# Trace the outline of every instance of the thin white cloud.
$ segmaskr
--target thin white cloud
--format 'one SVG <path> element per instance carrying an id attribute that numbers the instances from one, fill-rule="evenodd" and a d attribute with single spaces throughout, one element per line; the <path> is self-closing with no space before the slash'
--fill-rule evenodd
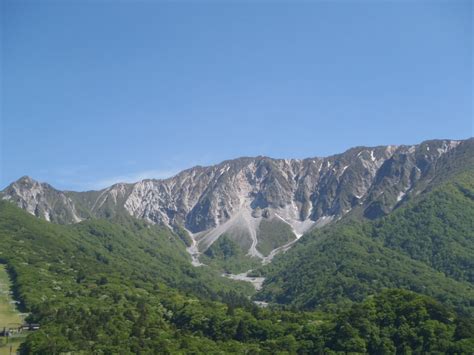
<path id="1" fill-rule="evenodd" d="M 97 189 L 102 189 L 110 186 L 117 183 L 132 183 L 146 179 L 163 179 L 171 177 L 177 174 L 179 172 L 176 170 L 147 170 L 128 174 L 122 175 L 101 179 L 97 181 L 90 184 L 88 188 Z"/>

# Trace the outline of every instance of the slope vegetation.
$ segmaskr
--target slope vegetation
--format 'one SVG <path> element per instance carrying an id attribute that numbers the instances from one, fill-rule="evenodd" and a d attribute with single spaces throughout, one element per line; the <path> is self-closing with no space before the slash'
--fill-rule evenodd
<path id="1" fill-rule="evenodd" d="M 13 284 L 16 298 L 20 300 L 23 310 L 30 313 L 28 321 L 40 323 L 40 329 L 28 335 L 20 350 L 25 354 L 92 353 L 105 354 L 154 353 L 203 353 L 207 354 L 228 353 L 330 353 L 334 351 L 358 352 L 383 350 L 394 351 L 437 351 L 451 353 L 467 353 L 473 350 L 472 330 L 474 326 L 472 320 L 461 317 L 454 312 L 429 298 L 405 291 L 388 290 L 367 299 L 363 303 L 326 312 L 296 312 L 274 309 L 261 309 L 253 305 L 244 297 L 228 289 L 230 280 L 214 278 L 211 268 L 191 268 L 182 240 L 167 231 L 130 218 L 120 218 L 112 222 L 100 220 L 84 222 L 73 226 L 60 226 L 39 220 L 7 203 L 0 203 L 0 239 L 2 246 L 0 261 L 7 265 Z"/>
<path id="2" fill-rule="evenodd" d="M 429 295 L 468 314 L 473 314 L 473 288 L 474 232 L 474 176 L 469 172 L 460 175 L 384 218 L 377 221 L 364 223 L 351 221 L 321 230 L 317 230 L 306 236 L 292 249 L 276 258 L 273 263 L 263 270 L 268 277 L 258 298 L 303 308 L 313 308 L 318 306 L 347 301 L 360 301 L 368 295 L 388 287 L 404 288 Z"/>

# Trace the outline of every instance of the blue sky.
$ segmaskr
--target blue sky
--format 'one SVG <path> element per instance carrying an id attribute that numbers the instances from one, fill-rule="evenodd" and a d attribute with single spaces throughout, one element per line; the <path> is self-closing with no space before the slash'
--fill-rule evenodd
<path id="1" fill-rule="evenodd" d="M 42 1 L 2 0 L 1 17 L 2 42 L 1 143 L 0 188 L 25 174 L 59 188 L 79 190 L 100 188 L 119 181 L 130 181 L 153 177 L 161 178 L 195 165 L 206 165 L 241 156 L 267 155 L 272 157 L 295 158 L 330 155 L 358 145 L 411 144 L 434 138 L 462 139 L 473 135 L 473 37 L 471 1 L 308 1 L 304 2 L 196 1 Z"/>

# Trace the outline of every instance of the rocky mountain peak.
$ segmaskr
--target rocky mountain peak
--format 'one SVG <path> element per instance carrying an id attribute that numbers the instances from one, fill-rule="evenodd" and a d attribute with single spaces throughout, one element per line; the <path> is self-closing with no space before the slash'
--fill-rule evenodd
<path id="1" fill-rule="evenodd" d="M 28 176 L 23 176 L 2 191 L 2 199 L 11 201 L 15 203 L 20 207 L 32 214 L 52 222 L 63 223 L 76 223 L 82 220 L 77 214 L 74 202 L 63 192 L 57 190 L 47 183 L 41 183 Z"/>

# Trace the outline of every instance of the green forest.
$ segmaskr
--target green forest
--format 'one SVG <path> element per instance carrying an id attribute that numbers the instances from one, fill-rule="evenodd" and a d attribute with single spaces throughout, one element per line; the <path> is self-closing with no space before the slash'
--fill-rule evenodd
<path id="1" fill-rule="evenodd" d="M 431 296 L 461 313 L 472 317 L 474 313 L 474 294 L 472 273 L 474 269 L 474 176 L 470 173 L 464 173 L 432 190 L 432 191 L 381 219 L 370 222 L 363 222 L 349 218 L 334 226 L 314 231 L 304 237 L 298 244 L 283 255 L 277 256 L 271 264 L 260 270 L 267 278 L 259 298 L 290 305 L 302 309 L 321 307 L 331 308 L 336 303 L 350 301 L 361 301 L 369 295 L 387 288 L 401 288 Z"/>
<path id="2" fill-rule="evenodd" d="M 27 321 L 40 324 L 40 329 L 28 335 L 20 350 L 25 354 L 57 354 L 70 352 L 79 354 L 238 353 L 256 354 L 363 353 L 385 354 L 400 353 L 471 353 L 474 349 L 473 237 L 474 195 L 474 177 L 467 173 L 443 184 L 384 218 L 371 222 L 349 219 L 308 234 L 289 251 L 276 257 L 271 264 L 254 271 L 266 277 L 263 290 L 257 293 L 250 284 L 220 277 L 222 266 L 234 269 L 226 260 L 242 259 L 241 250 L 229 238 L 222 238 L 204 257 L 214 261 L 214 266 L 193 267 L 185 250 L 187 240 L 162 227 L 119 214 L 110 219 L 89 220 L 73 225 L 59 225 L 40 220 L 7 202 L 0 202 L 0 262 L 6 266 L 14 286 L 14 297 L 20 301 L 20 310 L 29 314 Z M 269 308 L 260 308 L 251 299 L 270 301 Z"/>

